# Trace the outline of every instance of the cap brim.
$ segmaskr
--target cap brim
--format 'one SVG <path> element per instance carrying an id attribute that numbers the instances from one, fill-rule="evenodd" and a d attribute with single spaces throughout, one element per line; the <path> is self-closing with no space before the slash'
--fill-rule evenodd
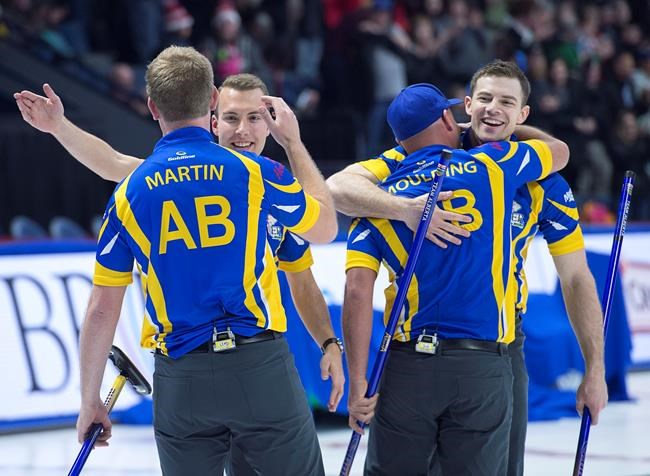
<path id="1" fill-rule="evenodd" d="M 463 103 L 463 101 L 462 99 L 454 98 L 452 99 L 448 99 L 447 102 L 447 107 L 450 107 Z"/>

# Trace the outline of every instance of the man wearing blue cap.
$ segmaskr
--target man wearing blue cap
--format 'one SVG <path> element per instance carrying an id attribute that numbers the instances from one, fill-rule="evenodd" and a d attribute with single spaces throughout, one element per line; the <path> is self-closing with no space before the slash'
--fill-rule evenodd
<path id="1" fill-rule="evenodd" d="M 584 406 L 589 407 L 595 424 L 607 401 L 607 388 L 604 377 L 602 315 L 593 277 L 587 265 L 577 208 L 569 185 L 559 174 L 553 173 L 548 178 L 521 187 L 514 198 L 511 222 L 515 276 L 517 291 L 513 305 L 516 309 L 515 340 L 508 345 L 514 379 L 513 390 L 513 410 L 507 476 L 521 476 L 523 471 L 528 399 L 528 376 L 523 354 L 524 338 L 521 316 L 526 313 L 527 285 L 523 267 L 532 238 L 539 232 L 544 237 L 558 273 L 569 317 L 585 360 L 585 374 L 576 395 L 576 408 L 580 414 Z M 466 111 L 471 117 L 471 129 L 462 135 L 463 148 L 469 149 L 478 144 L 510 137 L 530 111 L 526 103 L 530 90 L 530 84 L 521 70 L 513 63 L 496 60 L 477 70 L 470 83 L 470 95 L 465 100 Z M 332 190 L 339 211 L 401 219 L 414 229 L 420 218 L 422 206 L 421 197 L 409 199 L 387 194 L 375 185 L 400 167 L 407 152 L 401 145 L 373 159 L 354 164 L 329 179 L 328 184 Z M 467 211 L 462 201 L 445 199 L 442 210 L 436 210 L 427 236 L 434 243 L 446 248 L 445 242 L 460 244 L 457 236 L 468 236 L 468 231 L 474 227 L 473 223 L 450 223 L 452 210 Z"/>
<path id="2" fill-rule="evenodd" d="M 355 420 L 372 421 L 365 474 L 427 474 L 431 460 L 436 454 L 444 474 L 506 474 L 508 441 L 512 411 L 512 376 L 507 344 L 514 339 L 514 306 L 507 306 L 516 291 L 512 274 L 510 212 L 516 188 L 562 168 L 568 161 L 567 145 L 533 128 L 521 126 L 516 130 L 523 142 L 493 142 L 468 151 L 454 150 L 441 190 L 454 190 L 455 211 L 471 216 L 471 235 L 461 247 L 444 250 L 427 241 L 423 246 L 393 340 L 378 398 L 364 399 L 369 345 L 372 326 L 372 293 L 380 262 L 388 268 L 391 284 L 386 290 L 386 319 L 396 296 L 396 277 L 402 273 L 414 234 L 403 221 L 369 218 L 354 220 L 348 240 L 347 277 L 343 314 L 344 333 L 347 341 L 350 388 L 350 423 L 358 431 Z M 448 108 L 461 101 L 448 99 L 433 85 L 417 84 L 402 91 L 389 106 L 388 121 L 398 142 L 408 154 L 397 169 L 380 185 L 388 197 L 415 198 L 427 192 L 442 149 L 459 147 L 459 127 Z M 521 124 L 527 113 L 513 119 Z"/>

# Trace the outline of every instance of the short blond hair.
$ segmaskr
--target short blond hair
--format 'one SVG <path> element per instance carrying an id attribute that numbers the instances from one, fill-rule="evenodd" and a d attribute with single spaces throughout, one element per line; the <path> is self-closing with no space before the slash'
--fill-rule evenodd
<path id="1" fill-rule="evenodd" d="M 269 93 L 267 86 L 258 76 L 248 73 L 243 73 L 227 76 L 219 88 L 219 92 L 224 88 L 229 88 L 238 91 L 248 91 L 256 89 L 260 89 L 264 95 L 268 95 Z"/>
<path id="2" fill-rule="evenodd" d="M 212 66 L 207 58 L 191 47 L 170 46 L 162 51 L 147 67 L 146 76 L 146 93 L 156 105 L 160 113 L 165 120 L 173 122 L 194 119 L 210 113 L 210 103 L 214 79 Z"/>

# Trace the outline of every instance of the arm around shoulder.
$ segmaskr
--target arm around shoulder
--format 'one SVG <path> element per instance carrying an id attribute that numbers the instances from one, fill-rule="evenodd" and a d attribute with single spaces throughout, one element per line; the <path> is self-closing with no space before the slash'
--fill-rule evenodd
<path id="1" fill-rule="evenodd" d="M 565 142 L 550 135 L 537 128 L 531 126 L 519 125 L 515 130 L 515 134 L 519 140 L 538 140 L 544 142 L 549 149 L 551 156 L 551 166 L 550 173 L 556 172 L 562 169 L 568 164 L 570 153 L 569 147 Z"/>

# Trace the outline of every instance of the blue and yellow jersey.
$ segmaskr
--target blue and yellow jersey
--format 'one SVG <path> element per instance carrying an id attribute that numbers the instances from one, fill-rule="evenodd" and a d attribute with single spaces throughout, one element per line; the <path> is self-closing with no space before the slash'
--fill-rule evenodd
<path id="1" fill-rule="evenodd" d="M 525 313 L 528 294 L 528 289 L 524 266 L 529 246 L 539 230 L 547 243 L 552 257 L 566 254 L 585 248 L 577 209 L 572 190 L 564 178 L 559 173 L 553 173 L 546 178 L 535 183 L 528 183 L 518 189 L 513 202 L 512 229 L 516 287 L 516 310 Z M 399 146 L 384 152 L 376 158 L 360 162 L 361 165 L 375 175 L 381 182 L 397 169 L 406 156 L 404 149 Z M 464 134 L 463 146 L 468 146 L 469 135 Z"/>
<path id="2" fill-rule="evenodd" d="M 549 147 L 539 141 L 489 143 L 469 151 L 455 150 L 443 181 L 442 190 L 454 190 L 454 197 L 443 203 L 446 209 L 471 216 L 474 221 L 462 225 L 473 233 L 460 247 L 440 248 L 428 241 L 424 243 L 407 296 L 406 305 L 398 323 L 395 338 L 402 341 L 412 340 L 425 330 L 429 333 L 435 332 L 442 338 L 469 338 L 510 343 L 514 337 L 514 286 L 510 226 L 511 205 L 518 187 L 548 175 L 552 164 Z M 396 277 L 402 273 L 414 234 L 401 222 L 370 218 L 353 221 L 349 235 L 346 268 L 365 267 L 376 271 L 382 262 L 389 271 L 390 284 L 385 292 L 387 305 L 385 319 L 389 316 L 396 294 Z M 400 159 L 399 166 L 379 185 L 390 193 L 413 198 L 428 192 L 443 147 L 433 145 Z"/>
<path id="3" fill-rule="evenodd" d="M 314 226 L 320 211 L 318 202 L 304 192 L 299 184 L 285 167 L 271 160 L 229 150 L 214 143 L 208 131 L 195 126 L 172 131 L 157 143 L 153 153 L 143 164 L 118 185 L 108 204 L 100 234 L 93 283 L 102 286 L 123 286 L 131 283 L 134 258 L 142 275 L 145 295 L 145 316 L 142 333 L 142 346 L 157 348 L 175 359 L 209 339 L 214 328 L 220 331 L 229 328 L 236 333 L 250 337 L 264 329 L 286 331 L 286 317 L 282 306 L 274 256 L 266 232 L 267 218 L 270 214 L 290 231 L 302 233 Z"/>
<path id="4" fill-rule="evenodd" d="M 584 249 L 584 242 L 579 220 L 578 211 L 571 188 L 564 178 L 558 173 L 553 173 L 546 178 L 537 182 L 531 182 L 518 190 L 513 203 L 511 224 L 513 236 L 515 275 L 518 293 L 517 294 L 516 309 L 522 313 L 526 311 L 528 289 L 524 268 L 529 246 L 539 230 L 546 241 L 552 256 L 557 256 Z"/>
<path id="5" fill-rule="evenodd" d="M 276 260 L 278 268 L 287 272 L 300 272 L 310 268 L 313 264 L 313 258 L 311 252 L 309 243 L 295 234 L 289 231 L 273 216 L 269 215 L 267 218 L 267 237 Z"/>

